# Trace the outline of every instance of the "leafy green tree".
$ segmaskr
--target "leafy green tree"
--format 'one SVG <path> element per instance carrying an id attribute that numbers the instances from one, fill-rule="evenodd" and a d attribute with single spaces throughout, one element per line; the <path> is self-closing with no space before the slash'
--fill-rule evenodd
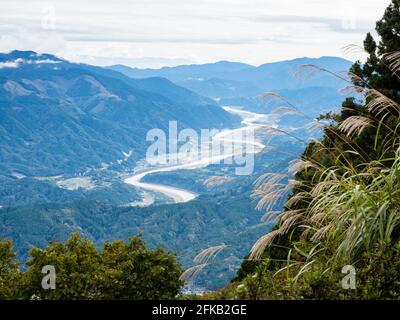
<path id="1" fill-rule="evenodd" d="M 101 294 L 98 290 L 97 282 L 98 272 L 101 267 L 101 258 L 94 245 L 91 241 L 81 237 L 79 233 L 75 233 L 64 243 L 55 243 L 49 244 L 45 249 L 32 248 L 30 253 L 31 259 L 27 262 L 28 270 L 26 273 L 27 283 L 25 298 L 37 297 L 41 299 L 92 299 L 101 298 Z M 49 265 L 54 266 L 56 273 L 56 290 L 46 290 L 42 288 L 42 279 L 46 275 L 42 273 L 42 268 Z"/>
<path id="2" fill-rule="evenodd" d="M 174 256 L 167 253 L 163 250 L 159 248 L 152 250 L 147 249 L 143 241 L 138 237 L 129 238 L 128 244 L 122 241 L 117 241 L 105 244 L 102 254 L 102 281 L 101 290 L 103 297 L 113 299 L 172 299 L 176 297 L 182 284 L 179 279 L 182 272 L 177 261 Z"/>
<path id="3" fill-rule="evenodd" d="M 27 264 L 29 268 L 25 275 L 27 283 L 24 294 L 24 298 L 54 299 L 58 300 L 91 299 L 172 299 L 178 294 L 182 284 L 179 280 L 181 270 L 174 256 L 161 249 L 150 250 L 146 247 L 144 242 L 138 237 L 131 238 L 128 243 L 117 241 L 105 244 L 103 250 L 97 250 L 95 246 L 90 240 L 82 238 L 79 233 L 75 233 L 64 243 L 52 243 L 43 249 L 33 248 L 30 253 L 31 257 Z M 42 289 L 42 280 L 45 275 L 42 271 L 43 266 L 54 266 L 56 273 L 56 289 Z"/>
<path id="4" fill-rule="evenodd" d="M 12 241 L 0 241 L 0 300 L 11 299 L 15 299 L 19 296 L 22 283 L 22 274 L 19 268 L 18 262 L 15 259 L 16 255 L 13 251 Z"/>

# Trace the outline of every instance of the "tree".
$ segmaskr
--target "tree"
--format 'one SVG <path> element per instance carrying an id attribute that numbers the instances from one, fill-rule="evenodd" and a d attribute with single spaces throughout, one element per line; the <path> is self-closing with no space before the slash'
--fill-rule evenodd
<path id="1" fill-rule="evenodd" d="M 351 71 L 358 76 L 364 81 L 364 86 L 368 86 L 383 93 L 386 96 L 400 103 L 400 93 L 398 89 L 400 86 L 400 77 L 394 74 L 390 68 L 388 60 L 386 58 L 388 54 L 400 51 L 400 0 L 392 0 L 392 2 L 386 10 L 381 20 L 376 23 L 376 30 L 380 38 L 378 44 L 370 33 L 368 33 L 364 42 L 364 49 L 368 56 L 366 63 L 362 65 L 359 61 L 352 67 Z M 359 84 L 359 80 L 354 79 L 355 84 Z"/>
<path id="2" fill-rule="evenodd" d="M 30 252 L 31 259 L 27 262 L 28 270 L 26 273 L 27 285 L 25 292 L 25 298 L 37 297 L 41 299 L 64 299 L 68 300 L 75 299 L 92 299 L 101 298 L 101 294 L 98 290 L 98 274 L 101 258 L 94 245 L 91 241 L 81 237 L 79 233 L 75 233 L 64 243 L 57 242 L 50 244 L 44 249 L 33 247 Z M 46 290 L 42 288 L 42 280 L 45 275 L 42 272 L 42 268 L 49 265 L 54 266 L 56 273 L 56 290 Z"/>
<path id="3" fill-rule="evenodd" d="M 90 240 L 82 238 L 79 233 L 75 233 L 64 243 L 52 243 L 43 249 L 33 248 L 30 253 L 31 257 L 27 264 L 29 268 L 26 274 L 27 283 L 24 293 L 24 298 L 54 299 L 58 300 L 89 299 L 172 299 L 178 294 L 182 283 L 178 280 L 182 270 L 173 255 L 159 248 L 152 250 L 148 249 L 140 237 L 132 237 L 128 243 L 117 241 L 105 244 L 103 250 L 97 250 L 95 246 Z M 49 265 L 54 266 L 56 273 L 56 290 L 46 290 L 42 288 L 42 280 L 45 275 L 42 272 L 42 268 Z"/>
<path id="4" fill-rule="evenodd" d="M 22 274 L 19 268 L 18 262 L 15 259 L 16 255 L 13 251 L 12 241 L 0 241 L 0 300 L 9 299 L 15 299 L 19 296 L 21 287 L 22 278 Z"/>
<path id="5" fill-rule="evenodd" d="M 331 271 L 335 269 L 333 262 L 340 259 L 348 260 L 362 271 L 360 277 L 370 284 L 362 294 L 364 298 L 373 296 L 380 292 L 386 297 L 394 297 L 398 288 L 398 272 L 389 267 L 399 258 L 399 226 L 397 222 L 399 199 L 397 195 L 398 187 L 391 187 L 397 184 L 400 138 L 400 77 L 396 68 L 400 63 L 400 0 L 392 0 L 383 17 L 376 25 L 376 30 L 381 39 L 378 44 L 369 32 L 364 42 L 364 48 L 368 55 L 367 61 L 363 64 L 356 62 L 350 70 L 354 87 L 360 92 L 365 94 L 365 100 L 347 99 L 342 106 L 342 113 L 334 117 L 330 116 L 324 118 L 332 121 L 325 127 L 322 141 L 309 143 L 302 157 L 305 168 L 298 173 L 292 195 L 285 206 L 285 210 L 280 216 L 280 223 L 272 232 L 259 240 L 252 249 L 252 254 L 259 258 L 261 253 L 265 261 L 276 261 L 265 268 L 274 272 L 290 264 L 288 260 L 293 259 L 295 266 L 303 265 L 304 269 L 299 271 L 299 275 L 315 263 L 316 273 L 319 277 L 328 264 Z M 239 274 L 242 278 L 248 269 L 254 270 L 254 266 L 244 264 Z M 362 198 L 363 202 L 352 202 L 348 199 L 360 200 L 362 187 L 370 197 Z M 385 239 L 379 238 L 375 228 L 387 230 Z M 375 271 L 380 274 L 379 283 L 370 279 Z M 367 242 L 366 238 L 370 242 L 366 245 L 352 248 L 350 244 Z M 396 218 L 383 219 L 388 212 Z M 323 278 L 333 273 L 322 273 Z M 375 217 L 380 217 L 380 223 L 376 223 Z M 271 183 L 267 180 L 261 188 Z M 323 207 L 325 201 L 332 205 Z M 353 129 L 357 130 L 355 135 L 350 133 Z M 361 211 L 362 216 L 354 217 Z M 385 205 L 389 206 L 385 212 Z"/>
<path id="6" fill-rule="evenodd" d="M 114 299 L 172 299 L 176 297 L 182 284 L 179 280 L 182 271 L 174 256 L 167 253 L 163 250 L 159 248 L 152 250 L 147 249 L 143 241 L 138 237 L 129 238 L 128 244 L 121 241 L 117 241 L 105 244 L 102 254 L 102 260 L 103 274 L 101 289 L 103 297 Z"/>

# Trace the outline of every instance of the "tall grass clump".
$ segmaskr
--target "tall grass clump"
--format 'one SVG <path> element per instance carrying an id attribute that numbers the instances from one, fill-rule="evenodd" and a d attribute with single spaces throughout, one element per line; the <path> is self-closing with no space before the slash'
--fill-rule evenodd
<path id="1" fill-rule="evenodd" d="M 266 211 L 263 221 L 273 218 L 278 220 L 276 228 L 256 241 L 248 258 L 254 263 L 249 272 L 252 276 L 246 279 L 248 288 L 253 287 L 260 274 L 264 274 L 256 292 L 264 291 L 264 298 L 278 297 L 301 298 L 400 298 L 400 210 L 400 0 L 392 0 L 382 20 L 378 21 L 376 29 L 381 38 L 378 44 L 369 33 L 363 45 L 368 57 L 365 63 L 356 62 L 346 76 L 312 65 L 302 66 L 299 72 L 305 70 L 310 74 L 317 72 L 326 72 L 348 83 L 345 91 L 351 90 L 361 99 L 348 98 L 344 101 L 340 114 L 330 113 L 312 121 L 310 127 L 323 128 L 323 138 L 310 142 L 301 158 L 291 163 L 286 174 L 264 174 L 255 185 L 254 196 L 259 198 L 258 208 Z M 357 290 L 345 292 L 340 285 L 342 267 L 352 265 L 357 271 Z M 277 214 L 273 209 L 283 196 L 288 198 L 283 211 Z M 302 113 L 288 102 L 284 110 Z M 287 184 L 281 182 L 290 179 L 290 173 L 296 173 L 294 182 Z M 267 290 L 267 286 L 274 287 L 275 291 Z"/>

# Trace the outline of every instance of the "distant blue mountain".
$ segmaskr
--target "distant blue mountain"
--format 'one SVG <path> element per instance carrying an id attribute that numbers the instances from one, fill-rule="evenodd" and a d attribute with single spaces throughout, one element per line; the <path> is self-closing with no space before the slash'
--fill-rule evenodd
<path id="1" fill-rule="evenodd" d="M 314 72 L 312 68 L 306 68 L 305 65 L 314 65 L 321 69 L 325 69 L 334 72 L 347 71 L 352 64 L 350 61 L 336 57 L 322 57 L 320 58 L 302 58 L 291 60 L 264 64 L 257 67 L 245 64 L 238 63 L 220 62 L 212 64 L 198 65 L 191 65 L 158 69 L 137 69 L 124 66 L 113 66 L 109 68 L 123 73 L 130 77 L 141 78 L 148 76 L 160 76 L 165 77 L 179 85 L 220 102 L 220 104 L 231 104 L 242 105 L 255 111 L 265 112 L 272 110 L 267 107 L 265 101 L 260 101 L 259 97 L 261 93 L 274 91 L 284 95 L 305 112 L 314 115 L 318 112 L 326 112 L 335 108 L 343 98 L 338 90 L 346 85 L 330 74 L 325 72 Z"/>
<path id="2" fill-rule="evenodd" d="M 251 68 L 255 68 L 252 66 L 247 64 L 234 62 L 220 61 L 220 62 L 205 64 L 201 64 L 185 65 L 173 67 L 164 67 L 160 69 L 146 69 L 132 68 L 122 65 L 115 65 L 107 68 L 121 72 L 131 77 L 135 78 L 164 77 L 174 82 L 196 80 L 215 78 L 224 78 L 224 75 L 228 72 L 237 72 Z"/>
<path id="3" fill-rule="evenodd" d="M 322 57 L 320 58 L 302 58 L 279 62 L 263 64 L 257 67 L 241 63 L 221 61 L 216 63 L 199 65 L 189 65 L 173 67 L 166 67 L 159 69 L 141 69 L 118 65 L 107 67 L 110 69 L 119 71 L 132 78 L 164 77 L 174 82 L 179 83 L 191 82 L 196 81 L 200 82 L 215 81 L 215 79 L 226 80 L 228 85 L 233 84 L 228 81 L 234 81 L 237 83 L 250 83 L 261 89 L 266 86 L 270 89 L 279 90 L 315 86 L 315 82 L 322 86 L 330 86 L 337 87 L 334 83 L 335 79 L 331 79 L 329 75 L 321 73 L 313 79 L 307 79 L 307 83 L 301 77 L 297 77 L 293 74 L 301 65 L 315 65 L 333 72 L 342 71 L 347 71 L 352 64 L 350 61 L 336 57 Z"/>
<path id="4" fill-rule="evenodd" d="M 347 71 L 350 67 L 352 63 L 344 59 L 336 57 L 322 57 L 320 58 L 302 58 L 286 61 L 264 64 L 256 68 L 244 70 L 240 73 L 240 77 L 241 81 L 249 81 L 258 85 L 259 88 L 265 90 L 277 90 L 298 89 L 317 86 L 324 87 L 338 88 L 338 80 L 325 72 L 314 72 L 312 77 L 306 77 L 310 70 L 307 71 L 307 68 L 301 68 L 305 65 L 314 65 L 320 68 L 326 69 L 332 72 Z M 234 80 L 228 75 L 227 79 Z"/>
<path id="5" fill-rule="evenodd" d="M 14 51 L 7 54 L 0 54 L 0 133 L 2 138 L 0 142 L 0 175 L 10 175 L 14 170 L 27 175 L 43 175 L 79 171 L 91 166 L 98 166 L 104 162 L 112 162 L 122 158 L 122 152 L 133 151 L 132 161 L 144 156 L 146 145 L 146 132 L 154 127 L 167 130 L 169 121 L 176 120 L 181 127 L 190 127 L 195 129 L 231 127 L 238 120 L 226 112 L 212 100 L 201 96 L 182 87 L 177 86 L 165 78 L 133 79 L 115 71 L 88 65 L 72 63 L 48 54 L 40 54 L 30 51 Z"/>
<path id="6" fill-rule="evenodd" d="M 11 62 L 20 59 L 25 61 L 25 63 L 34 63 L 43 62 L 47 60 L 49 61 L 58 62 L 65 62 L 65 60 L 59 58 L 53 55 L 49 54 L 40 54 L 33 51 L 23 51 L 15 50 L 9 53 L 0 53 L 0 62 Z"/>

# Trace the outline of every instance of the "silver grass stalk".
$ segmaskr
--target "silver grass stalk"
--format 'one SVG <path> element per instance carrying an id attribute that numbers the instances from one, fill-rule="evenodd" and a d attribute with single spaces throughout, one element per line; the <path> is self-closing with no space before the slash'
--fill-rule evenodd
<path id="1" fill-rule="evenodd" d="M 371 127 L 373 126 L 373 122 L 374 121 L 369 118 L 361 116 L 351 116 L 343 121 L 340 125 L 339 128 L 343 133 L 347 134 L 348 137 L 352 137 L 356 135 L 359 136 L 366 128 Z"/>
<path id="2" fill-rule="evenodd" d="M 211 260 L 212 260 L 223 250 L 228 246 L 224 244 L 221 245 L 212 247 L 206 249 L 201 252 L 194 258 L 194 262 L 195 262 L 202 265 L 205 264 L 209 264 Z"/>

